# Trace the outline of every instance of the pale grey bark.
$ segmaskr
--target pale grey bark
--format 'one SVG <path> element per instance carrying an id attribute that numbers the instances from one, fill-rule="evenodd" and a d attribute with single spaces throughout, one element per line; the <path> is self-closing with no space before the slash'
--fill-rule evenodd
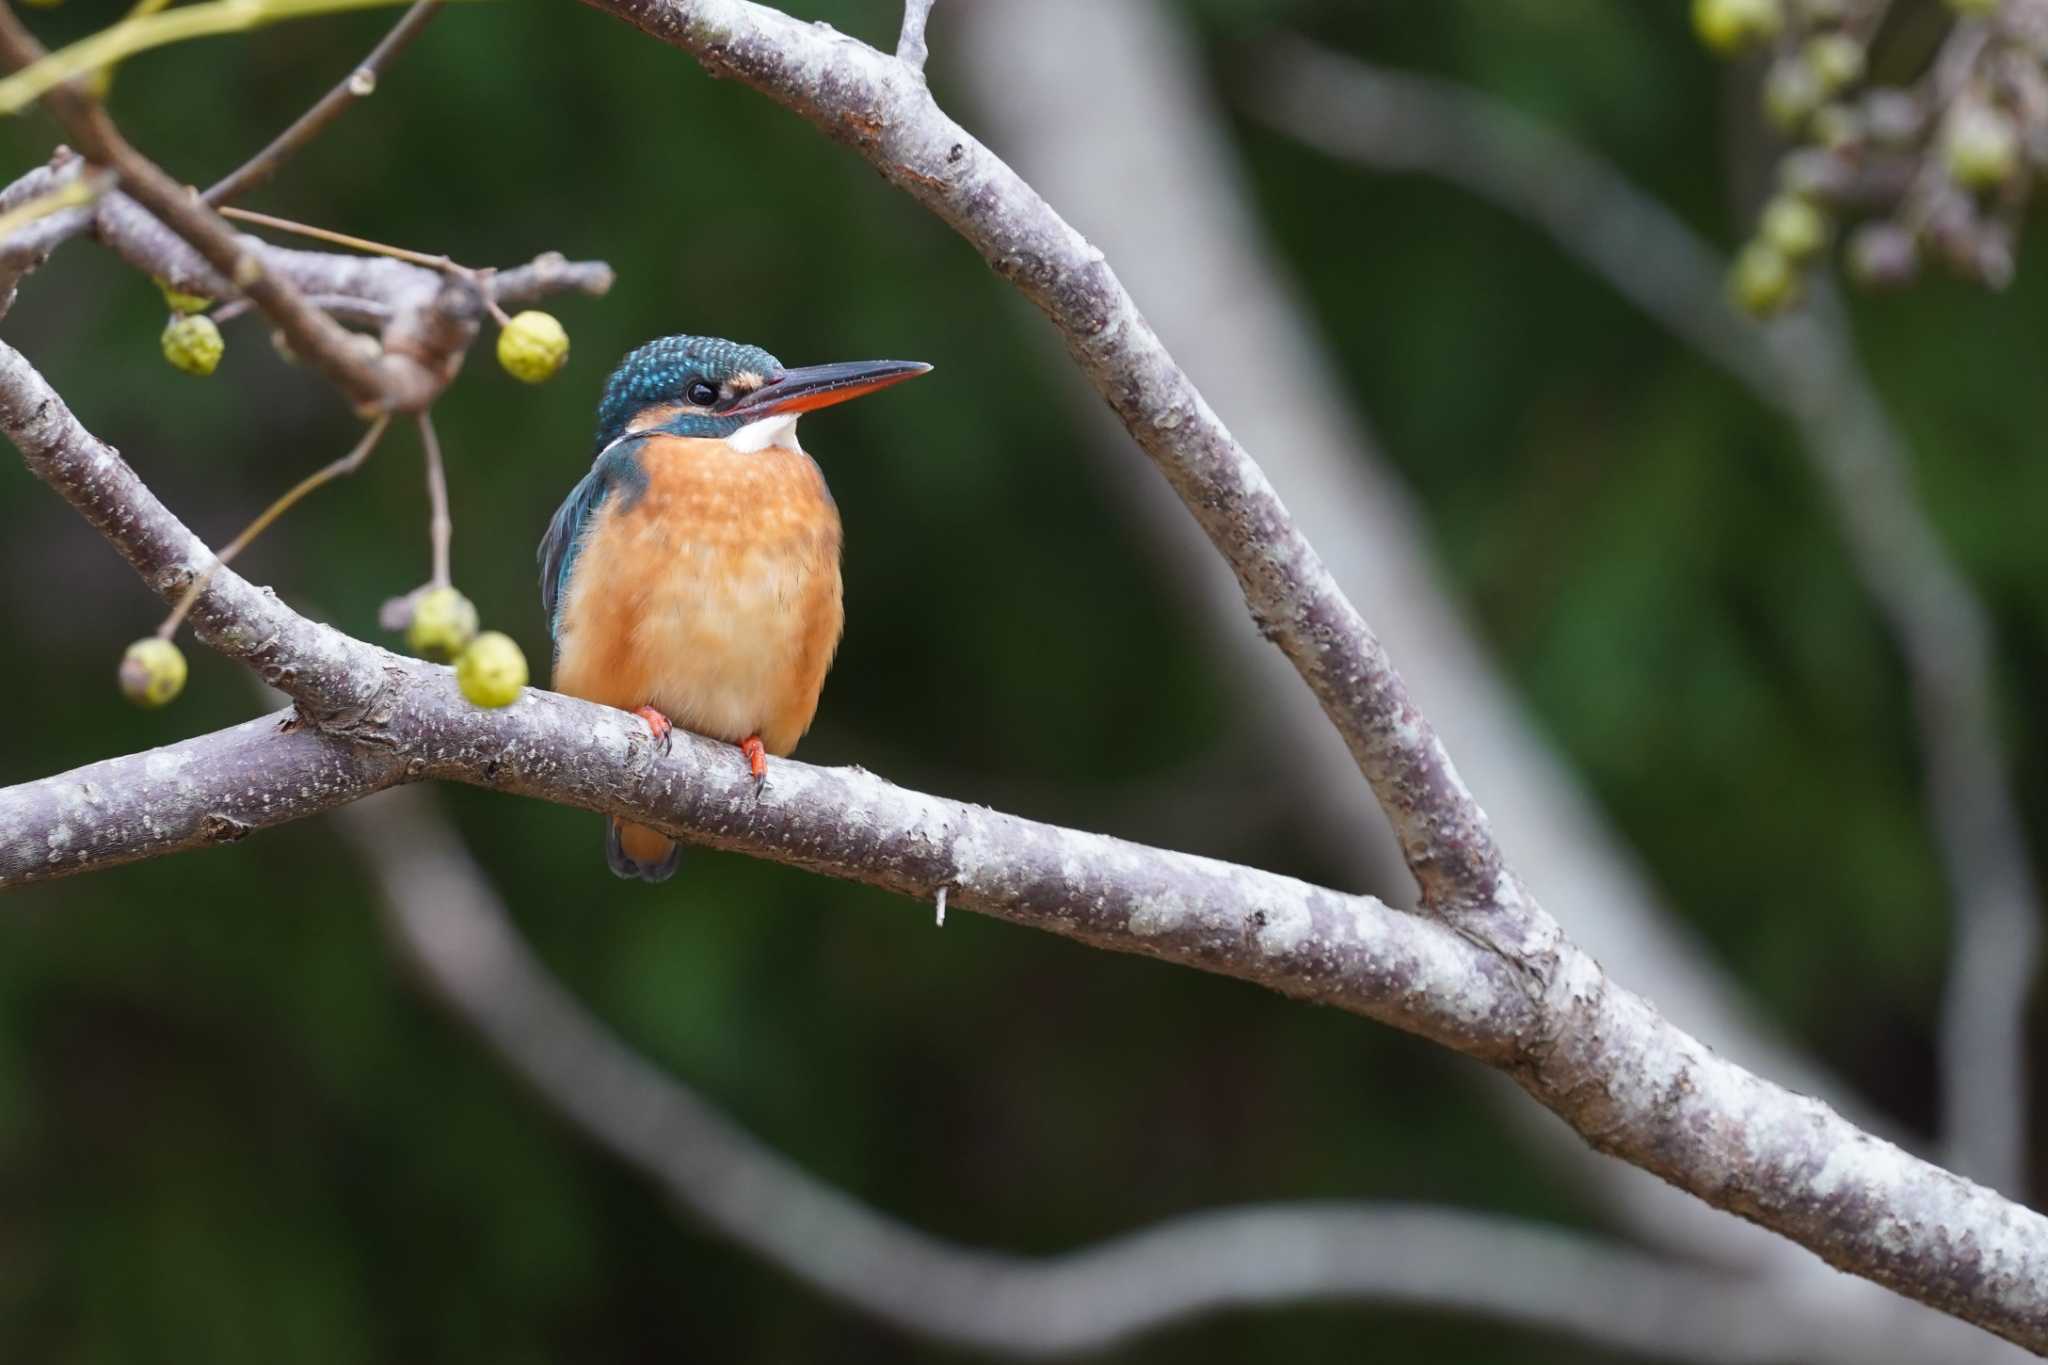
<path id="1" fill-rule="evenodd" d="M 1796 428 L 1850 550 L 1853 565 L 1894 637 L 1906 665 L 1926 774 L 1925 801 L 1955 907 L 1956 937 L 1941 1033 L 1944 1138 L 1954 1167 L 2010 1193 L 2024 1195 L 2028 1145 L 2026 1007 L 2040 957 L 2041 900 L 1998 742 L 1990 633 L 1986 611 L 1937 536 L 1912 486 L 1910 453 L 1857 361 L 1837 301 L 1824 294 L 1807 314 L 1762 327 L 1737 317 L 1721 288 L 1727 265 L 1675 217 L 1603 160 L 1500 102 L 1436 79 L 1389 71 L 1295 42 L 1273 44 L 1256 67 L 1255 113 L 1313 146 L 1376 169 L 1410 171 L 1446 178 L 1540 227 L 1560 246 L 1785 417 Z"/>

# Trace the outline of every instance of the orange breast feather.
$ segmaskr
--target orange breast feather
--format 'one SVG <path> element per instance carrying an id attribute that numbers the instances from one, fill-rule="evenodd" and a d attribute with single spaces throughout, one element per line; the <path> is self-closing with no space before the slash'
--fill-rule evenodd
<path id="1" fill-rule="evenodd" d="M 808 728 L 843 625 L 839 519 L 821 474 L 807 454 L 777 446 L 753 453 L 734 452 L 723 440 L 663 436 L 641 446 L 649 485 L 635 502 L 616 491 L 591 519 L 563 602 L 554 685 L 565 693 L 627 709 L 651 704 L 688 730 L 734 743 L 758 733 L 770 754 L 787 755 Z"/>

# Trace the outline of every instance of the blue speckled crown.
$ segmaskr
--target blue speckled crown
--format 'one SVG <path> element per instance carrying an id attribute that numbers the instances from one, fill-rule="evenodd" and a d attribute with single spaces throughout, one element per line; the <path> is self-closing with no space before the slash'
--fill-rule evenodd
<path id="1" fill-rule="evenodd" d="M 608 379 L 599 406 L 595 449 L 602 449 L 618 436 L 637 413 L 652 404 L 684 402 L 688 385 L 699 378 L 716 385 L 743 371 L 773 376 L 784 371 L 780 361 L 763 349 L 718 338 L 682 335 L 659 338 L 628 353 Z M 704 418 L 705 435 L 728 434 L 741 424 L 740 419 Z"/>

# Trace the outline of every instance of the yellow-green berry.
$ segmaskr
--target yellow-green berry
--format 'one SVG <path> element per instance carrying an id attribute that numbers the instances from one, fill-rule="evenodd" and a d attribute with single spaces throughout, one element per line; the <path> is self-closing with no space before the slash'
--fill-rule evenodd
<path id="1" fill-rule="evenodd" d="M 463 651 L 456 664 L 457 681 L 465 697 L 477 706 L 491 708 L 503 707 L 515 701 L 528 679 L 528 669 L 523 653 L 515 642 L 501 632 L 487 631 L 478 635 Z"/>
<path id="2" fill-rule="evenodd" d="M 181 693 L 188 674 L 187 662 L 178 646 L 170 640 L 152 636 L 133 642 L 126 651 L 118 671 L 119 685 L 125 697 L 136 706 L 152 709 L 167 705 Z"/>
<path id="3" fill-rule="evenodd" d="M 2001 111 L 1982 105 L 1969 104 L 1956 109 L 1949 124 L 1944 145 L 1944 161 L 1953 180 L 1970 189 L 1987 189 L 2006 182 L 2018 169 L 2019 137 L 2011 119 Z"/>
<path id="4" fill-rule="evenodd" d="M 1825 214 L 1809 201 L 1793 195 L 1780 193 L 1767 202 L 1760 219 L 1760 238 L 1793 262 L 1802 262 L 1816 255 L 1828 244 L 1830 226 Z"/>
<path id="5" fill-rule="evenodd" d="M 477 609 L 465 596 L 452 586 L 443 586 L 423 592 L 415 602 L 412 617 L 407 629 L 407 643 L 416 654 L 441 659 L 453 659 L 477 636 L 479 621 Z"/>
<path id="6" fill-rule="evenodd" d="M 1823 147 L 1833 152 L 1850 153 L 1864 137 L 1863 122 L 1857 111 L 1844 103 L 1832 102 L 1823 105 L 1815 111 L 1810 121 L 1810 132 L 1814 140 Z"/>
<path id="7" fill-rule="evenodd" d="M 1705 46 L 1720 55 L 1733 55 L 1776 35 L 1783 26 L 1784 16 L 1778 0 L 1693 0 L 1692 15 L 1695 31 Z"/>
<path id="8" fill-rule="evenodd" d="M 1830 32 L 1817 35 L 1807 41 L 1804 50 L 1804 59 L 1826 91 L 1833 94 L 1861 79 L 1865 71 L 1866 55 L 1863 45 L 1842 32 Z"/>
<path id="9" fill-rule="evenodd" d="M 540 383 L 550 378 L 563 367 L 569 352 L 569 337 L 559 321 L 550 314 L 536 310 L 528 310 L 513 316 L 500 332 L 497 344 L 497 355 L 500 363 L 507 372 L 526 383 Z"/>
<path id="10" fill-rule="evenodd" d="M 1743 312 L 1759 318 L 1774 315 L 1789 306 L 1798 296 L 1800 280 L 1795 265 L 1776 247 L 1764 241 L 1752 241 L 1740 252 L 1731 270 L 1729 286 L 1732 299 Z"/>
<path id="11" fill-rule="evenodd" d="M 158 276 L 155 280 L 171 312 L 179 314 L 202 312 L 212 306 L 213 300 L 202 295 L 180 291 L 167 281 Z"/>
<path id="12" fill-rule="evenodd" d="M 1820 81 L 1807 62 L 1787 58 L 1773 63 L 1763 84 L 1762 99 L 1765 112 L 1775 126 L 1788 135 L 1798 132 L 1826 97 Z"/>
<path id="13" fill-rule="evenodd" d="M 224 342 L 218 327 L 210 317 L 196 313 L 181 313 L 171 318 L 161 336 L 161 349 L 166 360 L 177 369 L 196 376 L 209 376 L 215 371 L 224 353 Z"/>

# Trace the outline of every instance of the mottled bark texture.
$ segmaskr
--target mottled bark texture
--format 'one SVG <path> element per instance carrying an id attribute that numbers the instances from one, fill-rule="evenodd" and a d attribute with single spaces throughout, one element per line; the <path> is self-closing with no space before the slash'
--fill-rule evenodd
<path id="1" fill-rule="evenodd" d="M 7 794 L 1 841 L 22 878 L 48 874 L 53 835 L 76 848 L 83 793 L 154 780 L 158 806 L 87 843 L 110 859 L 206 843 L 222 819 L 249 824 L 335 805 L 348 785 L 440 777 L 626 817 L 676 835 L 929 899 L 946 887 L 950 903 L 1096 944 L 1216 971 L 1378 1018 L 1501 1067 L 1593 1144 L 1803 1244 L 1837 1265 L 2038 1350 L 2048 1349 L 2048 1220 L 1860 1131 L 1829 1109 L 1730 1065 L 1607 978 L 1524 893 L 1503 864 L 1484 820 L 1368 628 L 1345 600 L 1260 473 L 1165 352 L 1100 256 L 1025 184 L 934 106 L 918 71 L 839 35 L 736 0 L 598 2 L 811 117 L 952 223 L 1055 321 L 1075 358 L 1173 484 L 1235 570 L 1254 617 L 1311 685 L 1385 806 L 1433 919 L 1262 872 L 1056 828 L 897 789 L 866 773 L 776 762 L 760 795 L 728 747 L 683 736 L 664 754 L 632 716 L 534 691 L 502 711 L 478 711 L 462 700 L 447 670 L 393 655 L 306 620 L 232 573 L 216 573 L 192 618 L 201 635 L 296 698 L 298 721 L 259 795 L 235 792 L 233 750 L 261 738 L 245 728 L 178 747 L 177 771 L 148 776 L 148 754 Z M 176 593 L 211 557 L 111 449 L 94 440 L 19 355 L 0 346 L 0 419 L 37 474 L 80 509 L 161 594 Z M 83 854 L 53 870 L 93 865 Z"/>

